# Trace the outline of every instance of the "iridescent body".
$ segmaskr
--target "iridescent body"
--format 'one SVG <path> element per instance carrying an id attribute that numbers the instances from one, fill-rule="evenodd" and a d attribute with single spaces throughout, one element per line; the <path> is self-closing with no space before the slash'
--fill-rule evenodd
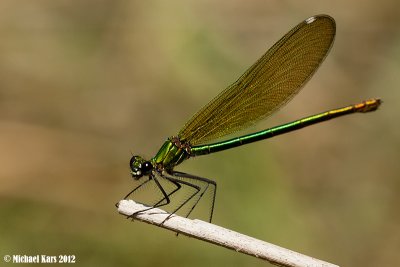
<path id="1" fill-rule="evenodd" d="M 175 166 L 192 157 L 216 152 L 266 139 L 324 121 L 352 113 L 364 113 L 376 110 L 382 102 L 378 99 L 370 99 L 357 104 L 324 112 L 278 126 L 254 133 L 214 143 L 209 142 L 249 127 L 272 114 L 294 97 L 315 72 L 331 48 L 335 34 L 335 22 L 330 16 L 320 15 L 309 18 L 292 29 L 272 47 L 234 83 L 223 91 L 189 120 L 177 135 L 167 139 L 158 152 L 151 160 L 145 160 L 139 156 L 132 156 L 130 163 L 132 177 L 137 181 L 144 176 L 148 177 L 124 198 L 127 198 L 143 185 L 150 181 L 154 181 L 162 194 L 162 198 L 150 205 L 149 209 L 170 204 L 170 197 L 184 186 L 192 189 L 193 193 L 176 208 L 173 212 L 177 211 L 190 202 L 189 210 L 184 216 L 189 216 L 206 191 L 211 189 L 213 197 L 209 217 L 210 222 L 212 218 L 216 191 L 216 183 L 212 180 L 180 172 L 174 171 Z M 165 190 L 158 179 L 162 179 L 174 185 L 174 190 Z"/>

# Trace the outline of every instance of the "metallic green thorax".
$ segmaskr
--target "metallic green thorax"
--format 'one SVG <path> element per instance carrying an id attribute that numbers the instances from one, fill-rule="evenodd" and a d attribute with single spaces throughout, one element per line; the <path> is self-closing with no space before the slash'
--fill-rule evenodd
<path id="1" fill-rule="evenodd" d="M 173 167 L 181 163 L 190 157 L 190 148 L 189 144 L 184 143 L 180 141 L 178 137 L 169 137 L 165 142 L 160 149 L 156 155 L 152 160 L 156 168 L 161 169 L 165 169 L 168 171 L 173 169 Z"/>

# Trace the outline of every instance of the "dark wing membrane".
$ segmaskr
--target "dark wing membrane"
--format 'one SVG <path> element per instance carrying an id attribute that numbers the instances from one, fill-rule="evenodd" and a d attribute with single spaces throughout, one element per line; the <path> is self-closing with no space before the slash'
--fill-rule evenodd
<path id="1" fill-rule="evenodd" d="M 223 91 L 188 121 L 178 135 L 181 140 L 189 142 L 193 145 L 203 144 L 208 141 L 213 140 L 246 128 L 267 117 L 287 103 L 301 88 L 314 73 L 326 56 L 332 45 L 335 34 L 335 21 L 331 17 L 324 15 L 309 18 L 298 25 L 289 32 L 274 45 L 234 83 Z"/>

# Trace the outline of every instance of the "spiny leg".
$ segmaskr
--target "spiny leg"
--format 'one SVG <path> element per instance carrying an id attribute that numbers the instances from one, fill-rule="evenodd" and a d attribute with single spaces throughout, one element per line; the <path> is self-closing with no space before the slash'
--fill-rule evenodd
<path id="1" fill-rule="evenodd" d="M 151 181 L 152 178 L 150 176 L 149 179 L 146 180 L 142 183 L 136 187 L 125 196 L 124 199 L 126 199 L 137 190 L 144 185 L 150 181 Z"/>
<path id="2" fill-rule="evenodd" d="M 138 189 L 147 183 L 151 180 L 150 176 L 149 179 L 145 180 L 144 182 L 140 184 L 131 191 L 123 198 L 125 200 L 126 199 Z M 119 202 L 114 205 L 118 208 L 119 204 Z"/>
<path id="3" fill-rule="evenodd" d="M 209 220 L 211 222 L 213 213 L 216 195 L 216 185 L 215 181 L 181 172 L 173 172 L 172 174 L 166 175 L 159 173 L 152 173 L 149 177 L 149 179 L 144 182 L 131 191 L 130 193 L 126 195 L 125 199 L 146 183 L 153 179 L 163 196 L 161 199 L 150 207 L 136 212 L 126 218 L 132 218 L 139 213 L 144 212 L 150 210 L 154 208 L 161 207 L 167 205 L 171 202 L 170 197 L 180 189 L 184 185 L 195 189 L 195 192 L 193 193 L 171 213 L 161 224 L 162 224 L 167 220 L 175 213 L 191 200 L 197 195 L 195 202 L 185 217 L 188 217 L 194 209 L 211 184 L 212 188 L 212 202 L 210 215 Z M 174 184 L 177 187 L 169 193 L 167 193 L 158 180 L 156 176 L 163 178 Z M 193 180 L 197 182 L 201 182 L 207 185 L 203 190 L 200 189 L 204 188 L 192 183 L 181 179 L 186 179 Z"/>
<path id="4" fill-rule="evenodd" d="M 191 183 L 184 181 L 171 177 L 161 174 L 159 176 L 169 181 L 175 185 L 177 186 L 174 190 L 167 194 L 163 187 L 161 185 L 158 180 L 155 176 L 150 177 L 153 179 L 162 193 L 164 197 L 159 201 L 153 205 L 153 206 L 143 210 L 138 211 L 127 217 L 131 218 L 137 214 L 146 211 L 159 207 L 167 205 L 170 203 L 170 196 L 174 194 L 176 192 L 184 185 L 194 188 L 196 191 L 186 200 L 177 208 L 170 214 L 160 223 L 162 224 L 167 220 L 178 210 L 197 194 L 200 190 L 200 187 Z M 161 202 L 165 201 L 165 203 Z"/>
<path id="5" fill-rule="evenodd" d="M 172 212 L 162 221 L 161 225 L 166 221 L 175 213 L 180 209 L 187 203 L 196 195 L 197 195 L 201 188 L 198 186 L 194 184 L 190 183 L 186 181 L 181 180 L 174 178 L 171 174 L 170 176 L 164 175 L 161 176 L 172 182 L 174 182 L 185 185 L 191 187 L 195 189 L 195 192 L 193 193 Z"/>
<path id="6" fill-rule="evenodd" d="M 202 191 L 193 205 L 185 217 L 187 218 L 191 213 L 194 209 L 209 187 L 211 184 L 212 188 L 212 202 L 211 209 L 209 217 L 209 221 L 211 224 L 214 208 L 216 195 L 216 191 L 217 185 L 215 181 L 205 178 L 185 173 L 181 172 L 173 172 L 172 174 L 175 176 L 180 177 L 186 179 L 191 179 L 202 182 L 206 183 L 208 185 Z"/>
<path id="7" fill-rule="evenodd" d="M 132 220 L 134 216 L 142 212 L 143 212 L 169 204 L 170 203 L 170 199 L 169 197 L 181 188 L 181 185 L 175 181 L 169 180 L 171 182 L 177 187 L 169 193 L 167 194 L 166 192 L 157 179 L 154 174 L 151 174 L 149 178 L 150 181 L 152 178 L 155 182 L 157 186 L 163 195 L 163 198 L 154 204 L 153 203 L 152 207 L 146 208 L 146 209 L 135 212 L 127 217 L 128 218 L 132 218 Z M 163 203 L 161 202 L 165 201 L 165 203 Z M 137 189 L 136 187 L 135 191 Z M 129 196 L 129 195 L 130 194 L 126 195 Z"/>

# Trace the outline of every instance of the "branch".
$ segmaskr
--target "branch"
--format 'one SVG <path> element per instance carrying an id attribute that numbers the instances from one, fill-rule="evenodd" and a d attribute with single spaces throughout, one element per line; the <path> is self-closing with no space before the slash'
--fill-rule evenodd
<path id="1" fill-rule="evenodd" d="M 253 238 L 216 225 L 199 220 L 193 220 L 175 215 L 172 216 L 161 225 L 164 220 L 169 214 L 165 211 L 154 208 L 134 215 L 135 219 L 167 229 L 171 230 L 178 233 L 192 237 L 218 245 L 268 261 L 272 264 L 282 266 L 301 267 L 305 266 L 310 267 L 337 267 L 339 266 L 316 259 L 290 250 Z M 118 213 L 129 216 L 136 212 L 146 209 L 148 207 L 130 200 L 120 200 L 118 207 Z"/>

